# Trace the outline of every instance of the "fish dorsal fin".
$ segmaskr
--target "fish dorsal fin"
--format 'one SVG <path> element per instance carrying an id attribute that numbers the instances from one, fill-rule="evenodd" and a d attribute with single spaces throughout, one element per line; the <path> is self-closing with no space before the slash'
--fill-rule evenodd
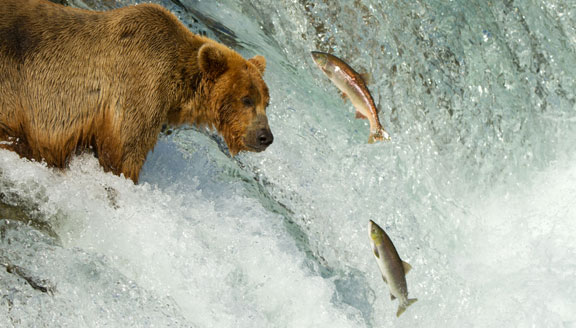
<path id="1" fill-rule="evenodd" d="M 362 78 L 364 80 L 365 84 L 371 84 L 373 82 L 372 79 L 372 74 L 368 72 L 364 72 L 359 74 Z"/>
<path id="2" fill-rule="evenodd" d="M 403 266 L 405 274 L 406 275 L 412 268 L 410 264 L 406 262 L 402 261 Z"/>

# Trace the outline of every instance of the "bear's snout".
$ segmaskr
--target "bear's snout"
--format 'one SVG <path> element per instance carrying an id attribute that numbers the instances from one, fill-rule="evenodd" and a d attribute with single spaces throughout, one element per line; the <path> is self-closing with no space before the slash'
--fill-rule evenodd
<path id="1" fill-rule="evenodd" d="M 264 115 L 258 115 L 258 117 L 254 120 L 252 125 L 248 128 L 244 138 L 244 144 L 249 151 L 260 152 L 266 150 L 273 142 L 274 138 L 268 123 L 267 117 Z"/>
<path id="2" fill-rule="evenodd" d="M 264 128 L 260 130 L 258 140 L 260 144 L 260 146 L 265 148 L 272 144 L 274 139 L 273 135 L 269 128 Z"/>
<path id="3" fill-rule="evenodd" d="M 248 150 L 256 152 L 260 152 L 266 150 L 268 146 L 272 144 L 274 139 L 273 135 L 269 127 L 264 127 L 262 128 L 257 128 L 248 132 L 244 140 L 245 145 L 247 146 Z"/>

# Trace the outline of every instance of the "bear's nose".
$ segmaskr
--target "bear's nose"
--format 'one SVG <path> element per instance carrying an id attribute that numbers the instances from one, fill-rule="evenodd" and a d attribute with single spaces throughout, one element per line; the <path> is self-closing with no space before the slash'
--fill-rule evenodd
<path id="1" fill-rule="evenodd" d="M 274 138 L 270 130 L 268 129 L 262 129 L 259 134 L 258 140 L 260 144 L 261 145 L 267 147 L 271 144 L 273 143 Z"/>

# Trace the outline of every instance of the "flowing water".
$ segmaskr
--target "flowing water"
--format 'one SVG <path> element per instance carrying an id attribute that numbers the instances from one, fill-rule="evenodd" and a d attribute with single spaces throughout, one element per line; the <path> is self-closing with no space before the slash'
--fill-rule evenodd
<path id="1" fill-rule="evenodd" d="M 340 0 L 267 0 L 179 1 L 155 0 L 173 11 L 192 30 L 225 43 L 247 57 L 262 53 L 269 61 L 265 77 L 272 95 L 268 114 L 276 142 L 265 152 L 229 157 L 222 140 L 208 132 L 185 127 L 163 136 L 145 164 L 139 185 L 103 172 L 94 158 L 87 154 L 74 159 L 69 171 L 60 172 L 19 158 L 11 152 L 0 151 L 0 286 L 0 327 L 576 327 L 576 142 L 576 3 L 572 0 L 426 0 Z M 359 71 L 372 73 L 370 88 L 381 108 L 380 117 L 393 141 L 367 145 L 368 122 L 355 119 L 350 103 L 343 103 L 336 89 L 311 61 L 311 50 L 334 53 Z M 374 220 L 388 232 L 402 258 L 414 267 L 407 277 L 410 296 L 420 299 L 396 319 L 397 301 L 391 301 L 371 251 L 368 236 L 368 220 Z M 69 0 L 74 6 L 103 9 L 132 4 L 136 1 Z M 41 285 L 34 288 L 24 277 Z"/>

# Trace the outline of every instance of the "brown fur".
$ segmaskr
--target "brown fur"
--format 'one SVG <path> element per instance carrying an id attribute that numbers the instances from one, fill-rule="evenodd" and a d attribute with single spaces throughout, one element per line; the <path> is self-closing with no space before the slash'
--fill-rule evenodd
<path id="1" fill-rule="evenodd" d="M 232 155 L 244 150 L 263 151 L 272 141 L 265 110 L 269 100 L 268 88 L 262 78 L 266 63 L 261 55 L 247 60 L 232 50 L 210 39 L 193 34 L 170 13 L 159 5 L 144 4 L 103 12 L 96 12 L 66 7 L 43 0 L 3 0 L 0 8 L 0 147 L 12 150 L 24 157 L 40 161 L 45 160 L 48 165 L 64 168 L 73 154 L 85 148 L 92 148 L 105 170 L 124 175 L 136 182 L 147 154 L 155 145 L 162 125 L 196 124 L 217 129 L 223 136 Z"/>

